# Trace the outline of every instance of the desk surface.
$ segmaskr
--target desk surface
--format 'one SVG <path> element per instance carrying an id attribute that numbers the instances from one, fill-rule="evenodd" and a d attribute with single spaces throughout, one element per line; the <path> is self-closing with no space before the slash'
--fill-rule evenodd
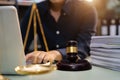
<path id="1" fill-rule="evenodd" d="M 93 66 L 92 69 L 93 70 L 83 71 L 72 72 L 70 71 L 61 71 L 57 70 L 50 73 L 39 75 L 34 75 L 24 76 L 6 75 L 5 76 L 11 80 L 120 80 L 120 72 L 114 71 L 107 69 L 102 68 Z"/>

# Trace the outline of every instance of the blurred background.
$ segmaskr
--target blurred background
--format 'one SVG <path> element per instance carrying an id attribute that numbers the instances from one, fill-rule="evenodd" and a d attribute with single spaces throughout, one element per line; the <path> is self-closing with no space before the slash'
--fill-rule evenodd
<path id="1" fill-rule="evenodd" d="M 84 0 L 87 1 L 92 5 L 95 6 L 98 14 L 98 18 L 97 29 L 96 35 L 104 36 L 107 35 L 112 36 L 116 35 L 120 35 L 120 0 Z M 21 21 L 21 20 L 25 13 L 28 7 L 29 6 L 34 2 L 38 3 L 39 2 L 44 1 L 42 0 L 0 0 L 0 6 L 7 5 L 13 5 L 17 7 L 15 8 L 17 8 L 20 21 Z"/>

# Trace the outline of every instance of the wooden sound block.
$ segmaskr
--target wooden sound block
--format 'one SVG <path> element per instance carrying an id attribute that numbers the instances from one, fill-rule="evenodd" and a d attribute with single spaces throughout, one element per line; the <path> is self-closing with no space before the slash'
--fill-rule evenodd
<path id="1" fill-rule="evenodd" d="M 57 68 L 58 70 L 69 71 L 81 71 L 88 70 L 92 69 L 92 67 L 90 63 L 86 60 L 78 60 L 77 62 L 73 63 L 72 63 L 67 60 L 65 61 L 65 60 L 57 63 Z"/>

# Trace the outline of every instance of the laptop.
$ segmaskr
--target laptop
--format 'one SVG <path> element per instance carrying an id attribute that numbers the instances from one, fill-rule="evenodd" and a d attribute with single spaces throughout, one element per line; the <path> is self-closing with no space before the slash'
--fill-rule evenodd
<path id="1" fill-rule="evenodd" d="M 18 17 L 17 10 L 14 6 L 0 6 L 0 74 L 18 74 L 15 72 L 15 68 L 20 65 L 24 65 L 26 64 L 24 50 L 22 40 L 20 28 L 19 21 Z"/>

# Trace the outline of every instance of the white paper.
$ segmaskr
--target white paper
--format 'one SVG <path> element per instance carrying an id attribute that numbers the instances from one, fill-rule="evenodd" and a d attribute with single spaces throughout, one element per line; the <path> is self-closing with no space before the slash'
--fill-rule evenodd
<path id="1" fill-rule="evenodd" d="M 91 55 L 104 57 L 115 58 L 116 58 L 120 59 L 120 53 L 114 53 L 110 52 L 108 53 L 96 51 L 91 51 L 91 53 L 90 51 Z"/>
<path id="2" fill-rule="evenodd" d="M 92 58 L 92 60 L 91 64 L 97 66 L 109 69 L 117 71 L 120 71 L 120 65 L 116 63 L 111 63 L 103 61 L 96 59 Z"/>
<path id="3" fill-rule="evenodd" d="M 93 36 L 91 41 L 91 45 L 93 43 L 103 44 L 116 45 L 120 44 L 120 36 Z"/>

